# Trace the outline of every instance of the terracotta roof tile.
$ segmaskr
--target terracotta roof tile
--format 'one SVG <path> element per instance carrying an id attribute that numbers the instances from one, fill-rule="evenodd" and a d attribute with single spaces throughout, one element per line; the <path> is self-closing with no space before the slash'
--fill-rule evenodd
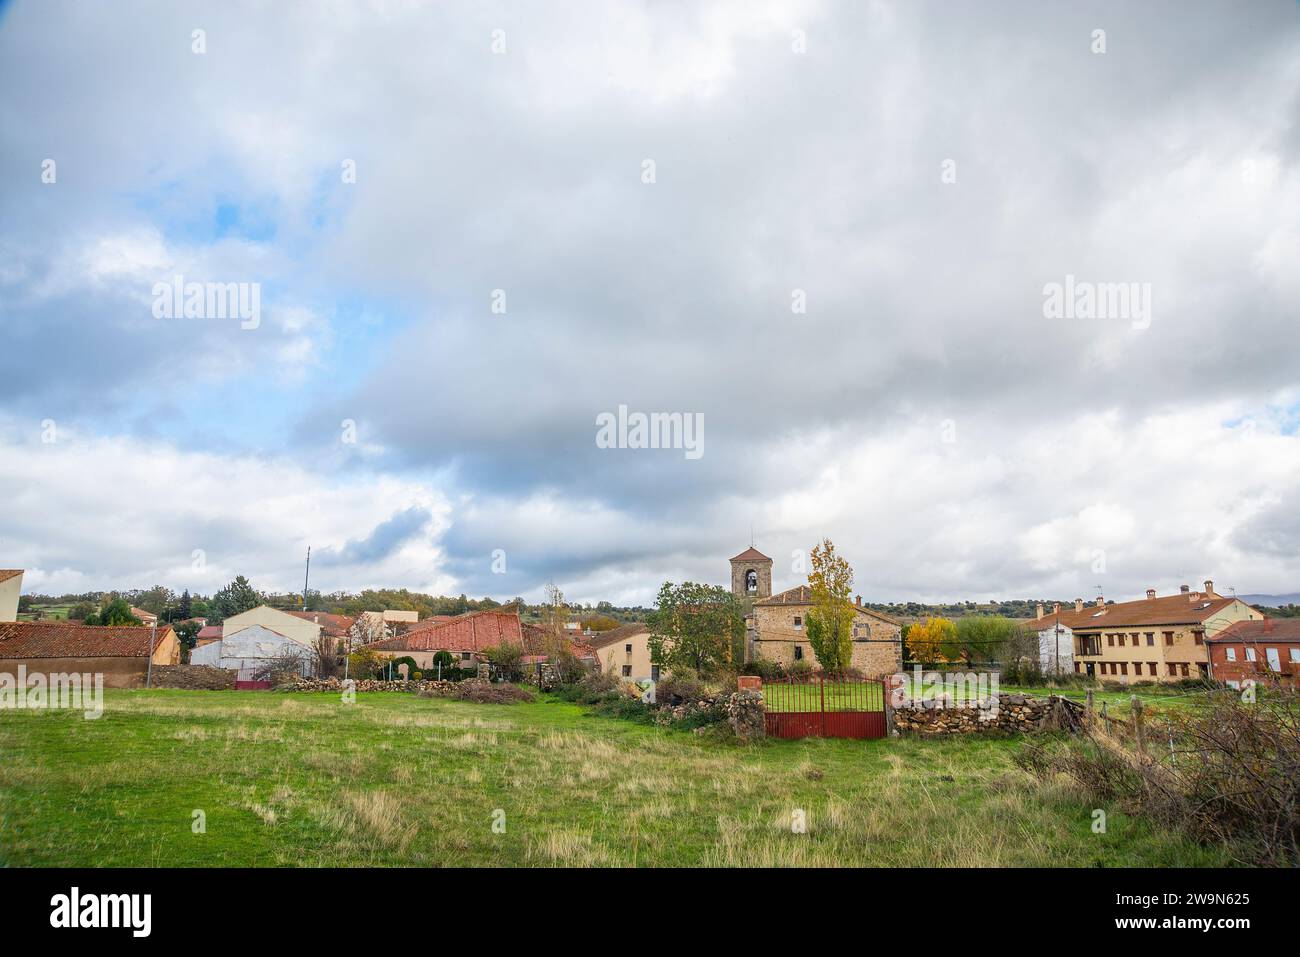
<path id="1" fill-rule="evenodd" d="M 0 569 L 0 583 L 4 582 L 16 576 L 23 574 L 24 570 L 22 569 Z"/>
<path id="2" fill-rule="evenodd" d="M 374 642 L 366 646 L 377 650 L 479 652 L 486 648 L 505 643 L 523 646 L 524 642 L 520 620 L 516 613 L 502 613 L 493 609 L 468 614 L 429 627 L 409 630 L 404 634 Z"/>
<path id="3" fill-rule="evenodd" d="M 1206 639 L 1208 643 L 1236 642 L 1266 643 L 1271 642 L 1285 643 L 1300 642 L 1300 618 L 1280 618 L 1249 621 L 1238 621 L 1227 627 L 1211 638 Z"/>
<path id="4" fill-rule="evenodd" d="M 289 611 L 288 614 L 303 620 L 321 625 L 322 634 L 333 637 L 346 637 L 356 620 L 352 617 L 321 612 L 309 611 Z"/>
<path id="5" fill-rule="evenodd" d="M 158 628 L 155 636 L 153 628 L 142 626 L 114 627 L 92 626 L 50 622 L 0 623 L 0 659 L 74 657 L 148 657 L 151 645 L 156 649 L 170 631 L 170 627 Z"/>
<path id="6" fill-rule="evenodd" d="M 760 552 L 752 546 L 730 560 L 731 562 L 742 561 L 772 561 L 769 557 Z"/>

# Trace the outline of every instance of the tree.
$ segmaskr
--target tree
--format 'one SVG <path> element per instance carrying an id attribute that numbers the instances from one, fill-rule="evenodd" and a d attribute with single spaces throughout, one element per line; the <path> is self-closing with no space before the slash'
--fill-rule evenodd
<path id="1" fill-rule="evenodd" d="M 139 608 L 161 617 L 174 602 L 176 596 L 170 589 L 162 585 L 156 585 L 151 588 L 138 592 L 133 599 L 135 605 Z"/>
<path id="2" fill-rule="evenodd" d="M 173 627 L 183 651 L 185 661 L 188 662 L 188 657 L 195 644 L 199 627 L 198 622 L 184 621 L 174 625 Z"/>
<path id="3" fill-rule="evenodd" d="M 970 616 L 959 619 L 956 625 L 954 639 L 948 642 L 945 649 L 945 656 L 951 659 L 959 658 L 968 666 L 975 661 L 991 662 L 1001 660 L 1004 650 L 1015 641 L 1021 631 L 1020 626 L 1012 620 L 1001 616 Z"/>
<path id="4" fill-rule="evenodd" d="M 815 657 L 825 672 L 843 672 L 851 666 L 853 620 L 856 612 L 851 595 L 854 577 L 853 572 L 847 561 L 835 552 L 835 547 L 829 539 L 824 539 L 821 544 L 813 547 L 810 554 L 812 568 L 808 577 L 812 595 L 813 608 L 807 615 L 807 635 Z"/>
<path id="5" fill-rule="evenodd" d="M 69 621 L 76 620 L 86 622 L 97 616 L 98 612 L 94 605 L 90 602 L 86 601 L 80 601 L 69 610 L 67 617 Z"/>
<path id="6" fill-rule="evenodd" d="M 499 645 L 485 648 L 482 653 L 495 668 L 502 679 L 506 681 L 517 682 L 523 678 L 523 649 L 518 645 L 503 642 Z"/>
<path id="7" fill-rule="evenodd" d="M 666 581 L 658 593 L 657 608 L 646 617 L 650 635 L 648 642 L 652 662 L 677 671 L 692 670 L 701 675 L 713 674 L 733 661 L 733 649 L 743 642 L 745 626 L 740 601 L 729 589 L 689 582 L 678 585 Z"/>
<path id="8" fill-rule="evenodd" d="M 945 618 L 937 617 L 914 623 L 907 629 L 906 642 L 908 655 L 911 660 L 922 663 L 934 663 L 944 657 L 944 649 L 952 646 L 956 640 L 956 627 L 952 621 Z"/>
<path id="9" fill-rule="evenodd" d="M 240 574 L 229 584 L 214 595 L 209 607 L 209 624 L 216 624 L 256 607 L 262 602 L 261 596 L 249 583 L 245 577 Z"/>
<path id="10" fill-rule="evenodd" d="M 185 589 L 182 594 L 177 604 L 175 612 L 175 620 L 179 621 L 183 621 L 187 620 L 193 616 L 193 603 L 188 589 Z"/>
<path id="11" fill-rule="evenodd" d="M 89 625 L 110 626 L 138 626 L 143 623 L 132 614 L 130 606 L 124 598 L 118 597 L 108 602 L 98 613 L 87 618 L 85 623 Z"/>

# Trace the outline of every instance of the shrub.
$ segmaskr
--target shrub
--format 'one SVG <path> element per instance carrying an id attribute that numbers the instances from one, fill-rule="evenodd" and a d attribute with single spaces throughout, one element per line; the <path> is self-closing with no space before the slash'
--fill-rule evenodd
<path id="1" fill-rule="evenodd" d="M 532 692 L 513 684 L 503 683 L 494 684 L 480 679 L 464 681 L 458 684 L 451 697 L 457 700 L 481 703 L 511 704 L 520 702 L 531 703 L 536 700 Z"/>
<path id="2" fill-rule="evenodd" d="M 648 724 L 653 722 L 655 712 L 651 707 L 634 698 L 622 696 L 597 703 L 593 709 L 593 713 L 604 716 L 618 718 Z"/>
<path id="3" fill-rule="evenodd" d="M 673 705 L 691 702 L 696 702 L 709 696 L 702 681 L 688 675 L 679 675 L 675 674 L 659 682 L 656 687 L 656 703 L 664 705 Z"/>
<path id="4" fill-rule="evenodd" d="M 814 670 L 812 664 L 806 660 L 799 660 L 791 663 L 785 670 L 786 676 L 798 679 L 810 676 Z"/>
<path id="5" fill-rule="evenodd" d="M 779 662 L 759 658 L 745 664 L 741 670 L 741 674 L 747 675 L 758 676 L 767 682 L 785 677 L 785 670 Z"/>
<path id="6" fill-rule="evenodd" d="M 1300 698 L 1295 690 L 1281 689 L 1250 704 L 1238 693 L 1225 691 L 1209 694 L 1203 707 L 1169 710 L 1162 715 L 1168 725 L 1148 727 L 1145 747 L 1139 747 L 1136 738 L 1116 737 L 1107 730 L 1095 730 L 1088 741 L 1072 741 L 1056 751 L 1039 744 L 1028 745 L 1016 759 L 1021 766 L 1044 778 L 1064 773 L 1092 798 L 1121 801 L 1128 811 L 1149 817 L 1160 827 L 1182 829 L 1199 842 L 1223 844 L 1243 864 L 1292 867 L 1300 863 Z"/>
<path id="7" fill-rule="evenodd" d="M 414 671 L 411 675 L 412 679 L 417 681 L 422 680 L 424 676 L 422 671 Z"/>
<path id="8" fill-rule="evenodd" d="M 482 652 L 492 665 L 500 679 L 509 682 L 515 682 L 521 680 L 523 676 L 523 650 L 520 646 L 507 643 L 486 648 Z"/>
<path id="9" fill-rule="evenodd" d="M 348 676 L 353 679 L 362 680 L 376 677 L 380 666 L 384 662 L 378 654 L 371 649 L 363 647 L 355 651 L 348 656 Z"/>
<path id="10" fill-rule="evenodd" d="M 623 697 L 620 691 L 621 681 L 612 674 L 596 671 L 586 675 L 576 682 L 556 689 L 556 694 L 565 700 L 585 704 L 595 704 L 599 702 Z"/>

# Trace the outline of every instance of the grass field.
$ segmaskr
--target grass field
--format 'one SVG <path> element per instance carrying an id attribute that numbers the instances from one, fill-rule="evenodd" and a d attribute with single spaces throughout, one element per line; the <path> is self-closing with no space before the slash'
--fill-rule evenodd
<path id="1" fill-rule="evenodd" d="M 587 714 L 582 707 L 554 700 L 514 706 L 471 704 L 399 694 L 363 694 L 350 706 L 332 695 L 161 691 L 109 691 L 104 716 L 92 722 L 73 712 L 0 711 L 0 865 L 255 865 L 504 865 L 631 866 L 668 865 L 1026 865 L 1111 866 L 1220 865 L 1227 857 L 1112 811 L 1106 834 L 1092 834 L 1092 808 L 1064 785 L 1042 786 L 1012 765 L 1016 740 L 769 741 L 751 746 Z M 806 834 L 791 833 L 792 812 L 806 814 Z M 202 811 L 207 832 L 194 834 L 191 821 Z"/>

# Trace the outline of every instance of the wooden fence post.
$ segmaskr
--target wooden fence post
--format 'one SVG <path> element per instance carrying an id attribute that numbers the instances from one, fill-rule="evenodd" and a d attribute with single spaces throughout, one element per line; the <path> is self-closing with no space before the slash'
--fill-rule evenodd
<path id="1" fill-rule="evenodd" d="M 1133 729 L 1136 740 L 1138 753 L 1140 757 L 1145 755 L 1144 739 L 1143 706 L 1141 700 L 1136 695 L 1132 695 L 1130 701 L 1131 708 L 1133 713 Z"/>
<path id="2" fill-rule="evenodd" d="M 1086 692 L 1086 726 L 1089 732 L 1091 732 L 1095 723 L 1094 702 L 1094 692 L 1090 687 Z"/>

